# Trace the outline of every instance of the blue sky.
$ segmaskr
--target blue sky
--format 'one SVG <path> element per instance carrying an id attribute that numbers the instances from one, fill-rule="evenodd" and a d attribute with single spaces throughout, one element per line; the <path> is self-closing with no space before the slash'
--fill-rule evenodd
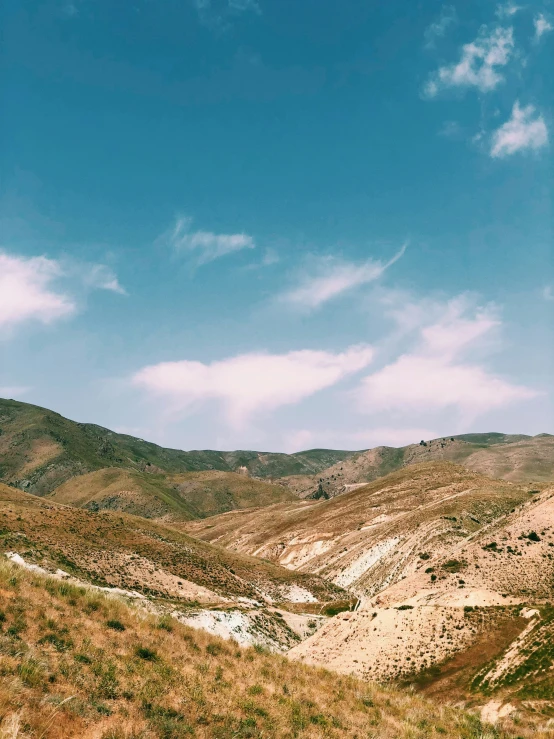
<path id="1" fill-rule="evenodd" d="M 115 4 L 106 0 L 6 0 L 2 12 L 2 130 L 0 200 L 0 394 L 50 407 L 73 419 L 92 422 L 179 448 L 249 448 L 290 451 L 311 447 L 362 448 L 470 431 L 554 432 L 554 279 L 552 196 L 554 2 L 516 3 L 341 0 L 136 0 Z"/>

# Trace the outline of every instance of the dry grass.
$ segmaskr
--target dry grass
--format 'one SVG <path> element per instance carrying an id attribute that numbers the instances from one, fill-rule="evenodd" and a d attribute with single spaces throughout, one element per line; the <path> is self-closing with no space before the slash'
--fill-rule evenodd
<path id="1" fill-rule="evenodd" d="M 314 576 L 295 573 L 271 563 L 224 550 L 194 539 L 168 526 L 135 516 L 108 511 L 95 512 L 61 505 L 0 484 L 0 529 L 3 533 L 0 543 L 0 550 L 21 552 L 27 560 L 55 568 L 59 567 L 82 579 L 98 584 L 116 586 L 140 591 L 148 595 L 164 597 L 173 595 L 162 585 L 165 577 L 192 582 L 225 597 L 243 597 L 259 600 L 261 593 L 275 594 L 275 600 L 280 600 L 280 589 L 292 585 L 306 587 L 320 602 L 333 601 L 345 597 L 345 592 L 333 584 Z M 140 562 L 148 561 L 148 567 L 134 568 L 128 566 L 130 556 Z"/>
<path id="2" fill-rule="evenodd" d="M 377 686 L 302 665 L 257 649 L 243 649 L 165 618 L 161 620 L 134 609 L 121 600 L 26 571 L 4 561 L 0 565 L 0 627 L 0 738 L 5 739 L 70 739 L 176 739 L 180 737 L 254 738 L 271 737 L 368 737 L 414 739 L 439 736 L 460 739 L 509 736 L 482 725 L 477 717 L 450 707 L 431 704 L 413 694 Z"/>

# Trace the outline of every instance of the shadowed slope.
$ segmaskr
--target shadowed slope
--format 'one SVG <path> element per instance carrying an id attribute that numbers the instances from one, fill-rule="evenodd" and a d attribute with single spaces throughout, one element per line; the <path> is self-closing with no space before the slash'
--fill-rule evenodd
<path id="1" fill-rule="evenodd" d="M 14 484 L 37 495 L 46 494 L 73 477 L 108 467 L 116 467 L 154 473 L 176 473 L 205 470 L 237 471 L 242 468 L 257 477 L 274 478 L 292 474 L 313 474 L 349 456 L 354 452 L 327 450 L 311 450 L 291 455 L 250 451 L 223 452 L 210 450 L 186 452 L 162 447 L 135 437 L 117 433 L 93 424 L 77 423 L 47 409 L 11 400 L 0 400 L 0 480 Z"/>

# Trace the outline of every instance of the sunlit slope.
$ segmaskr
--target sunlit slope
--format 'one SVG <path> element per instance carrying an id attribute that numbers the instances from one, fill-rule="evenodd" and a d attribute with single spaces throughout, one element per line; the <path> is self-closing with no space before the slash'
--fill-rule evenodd
<path id="1" fill-rule="evenodd" d="M 360 595 L 371 595 L 421 569 L 430 557 L 448 552 L 462 540 L 472 535 L 530 497 L 528 491 L 508 482 L 488 478 L 448 462 L 433 462 L 408 467 L 328 501 L 283 504 L 255 512 L 236 512 L 184 525 L 193 535 L 238 551 L 266 558 L 290 568 L 306 572 L 315 572 Z"/>
<path id="2" fill-rule="evenodd" d="M 477 701 L 487 696 L 501 705 L 511 703 L 509 709 L 532 713 L 545 724 L 551 715 L 554 696 L 554 651 L 551 646 L 554 635 L 554 611 L 551 605 L 554 582 L 554 488 L 547 488 L 541 493 L 534 494 L 474 533 L 465 536 L 445 550 L 434 550 L 415 571 L 363 600 L 359 611 L 339 615 L 306 641 L 293 649 L 291 654 L 308 662 L 373 679 L 402 679 L 413 682 L 427 692 L 451 699 Z"/>
<path id="3" fill-rule="evenodd" d="M 306 593 L 314 600 L 329 601 L 346 596 L 340 588 L 317 577 L 291 572 L 274 564 L 224 550 L 194 539 L 170 527 L 138 517 L 111 511 L 94 512 L 58 504 L 0 484 L 0 551 L 16 551 L 34 562 L 57 566 L 81 578 L 104 585 L 116 586 L 183 602 L 194 601 L 210 603 L 227 599 L 246 598 L 262 602 L 295 600 L 294 592 Z"/>
<path id="4" fill-rule="evenodd" d="M 93 424 L 77 423 L 47 409 L 11 400 L 0 399 L 0 480 L 14 484 L 37 495 L 45 495 L 73 477 L 108 467 L 116 467 L 151 473 L 180 473 L 189 471 L 216 470 L 231 472 L 244 469 L 256 477 L 275 478 L 293 474 L 313 474 L 353 454 L 353 452 L 315 449 L 291 455 L 250 451 L 223 452 L 210 450 L 186 452 L 162 447 L 139 438 L 117 433 Z"/>
<path id="5" fill-rule="evenodd" d="M 72 478 L 49 494 L 48 498 L 57 502 L 95 510 L 106 509 L 122 511 L 148 518 L 157 518 L 176 521 L 203 517 L 238 508 L 249 508 L 267 505 L 275 502 L 297 499 L 286 488 L 250 478 L 248 475 L 218 471 L 208 471 L 173 474 L 148 473 L 111 467 Z"/>
<path id="6" fill-rule="evenodd" d="M 534 437 L 493 433 L 481 434 L 470 434 L 425 441 L 400 448 L 378 447 L 356 454 L 331 466 L 314 476 L 303 475 L 286 478 L 282 482 L 300 497 L 306 497 L 315 494 L 319 488 L 331 497 L 349 490 L 350 486 L 372 481 L 389 473 L 410 465 L 433 461 L 449 461 L 463 465 L 468 470 L 479 472 L 488 476 L 516 482 L 546 482 L 554 480 L 554 435 L 541 434 Z"/>
<path id="7" fill-rule="evenodd" d="M 0 588 L 3 595 L 0 637 L 0 731 L 5 737 L 33 736 L 49 739 L 171 739 L 188 736 L 224 739 L 265 737 L 292 738 L 378 736 L 384 739 L 442 737 L 456 739 L 473 739 L 483 735 L 504 739 L 516 735 L 484 727 L 475 715 L 427 701 L 411 693 L 378 686 L 303 665 L 260 650 L 245 649 L 184 626 L 171 618 L 148 615 L 118 599 L 21 570 L 13 565 L 0 562 Z M 531 736 L 526 729 L 518 726 L 519 736 Z"/>

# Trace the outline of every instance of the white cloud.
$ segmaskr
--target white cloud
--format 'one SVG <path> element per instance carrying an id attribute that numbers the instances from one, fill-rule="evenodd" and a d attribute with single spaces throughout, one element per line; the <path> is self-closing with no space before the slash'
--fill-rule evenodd
<path id="1" fill-rule="evenodd" d="M 538 394 L 530 388 L 513 384 L 467 358 L 469 352 L 482 349 L 492 331 L 501 324 L 490 309 L 472 309 L 466 297 L 451 300 L 444 308 L 443 315 L 433 323 L 423 326 L 419 331 L 419 341 L 413 350 L 403 354 L 394 361 L 364 379 L 355 393 L 357 400 L 370 412 L 431 413 L 447 409 L 456 411 L 466 423 L 478 416 L 514 402 L 533 398 Z"/>
<path id="2" fill-rule="evenodd" d="M 0 252 L 0 328 L 11 328 L 17 324 L 29 320 L 35 320 L 47 324 L 74 313 L 76 305 L 70 296 L 57 290 L 51 285 L 62 276 L 63 272 L 58 262 L 41 256 L 29 258 L 8 255 L 4 252 Z"/>
<path id="3" fill-rule="evenodd" d="M 546 301 L 554 301 L 554 289 L 552 285 L 548 285 L 543 288 L 543 289 L 542 293 L 543 297 Z"/>
<path id="4" fill-rule="evenodd" d="M 22 396 L 29 392 L 32 388 L 25 386 L 0 386 L 0 397 L 5 398 L 14 399 Z"/>
<path id="5" fill-rule="evenodd" d="M 361 285 L 375 281 L 392 265 L 402 257 L 407 247 L 406 243 L 393 258 L 386 263 L 380 261 L 368 260 L 360 264 L 344 261 L 331 257 L 320 259 L 314 270 L 316 275 L 307 275 L 297 287 L 283 294 L 280 300 L 307 308 L 315 308 L 345 292 Z"/>
<path id="6" fill-rule="evenodd" d="M 173 410 L 186 411 L 197 404 L 212 400 L 223 402 L 227 419 L 233 426 L 241 426 L 255 414 L 274 410 L 282 406 L 296 403 L 364 368 L 373 360 L 373 349 L 366 345 L 350 346 L 345 352 L 336 354 L 324 351 L 302 350 L 279 355 L 259 353 L 244 354 L 208 364 L 187 360 L 161 363 L 143 368 L 132 377 L 132 384 L 150 393 L 168 400 Z"/>
<path id="7" fill-rule="evenodd" d="M 490 33 L 487 28 L 483 27 L 478 37 L 472 42 L 463 46 L 460 60 L 454 64 L 440 67 L 437 72 L 432 75 L 424 89 L 426 97 L 434 97 L 442 90 L 452 87 L 464 88 L 475 87 L 482 92 L 488 92 L 496 88 L 505 79 L 498 70 L 508 64 L 514 49 L 513 28 L 496 27 Z"/>
<path id="8" fill-rule="evenodd" d="M 497 17 L 501 18 L 501 19 L 513 17 L 514 15 L 522 9 L 522 7 L 517 5 L 511 1 L 506 3 L 497 5 L 496 13 Z"/>
<path id="9" fill-rule="evenodd" d="M 83 280 L 86 285 L 94 289 L 103 289 L 123 295 L 127 295 L 126 291 L 120 284 L 116 275 L 111 268 L 101 264 L 93 264 L 82 267 L 83 276 Z"/>
<path id="10" fill-rule="evenodd" d="M 538 41 L 544 34 L 554 30 L 554 26 L 548 21 L 542 13 L 540 13 L 534 18 L 535 36 L 535 40 Z"/>
<path id="11" fill-rule="evenodd" d="M 433 47 L 437 38 L 443 37 L 450 26 L 457 22 L 457 14 L 454 6 L 450 5 L 444 5 L 437 20 L 430 24 L 425 31 L 424 35 L 425 39 L 425 47 L 429 49 Z"/>
<path id="12" fill-rule="evenodd" d="M 186 252 L 196 255 L 196 260 L 199 265 L 207 263 L 226 255 L 246 248 L 251 249 L 255 247 L 254 239 L 245 233 L 227 234 L 218 234 L 211 232 L 199 230 L 195 231 L 190 230 L 192 219 L 188 217 L 180 216 L 176 218 L 175 226 L 160 238 L 167 242 L 178 252 Z"/>
<path id="13" fill-rule="evenodd" d="M 44 324 L 48 324 L 77 312 L 77 302 L 75 293 L 78 288 L 105 289 L 122 294 L 126 294 L 113 271 L 105 265 L 80 263 L 72 260 L 57 260 L 44 257 L 23 257 L 0 251 L 0 329 L 9 330 L 23 322 L 34 320 Z"/>
<path id="14" fill-rule="evenodd" d="M 542 115 L 535 115 L 535 108 L 531 105 L 521 108 L 517 100 L 513 107 L 511 118 L 493 133 L 490 154 L 493 158 L 509 156 L 517 152 L 531 149 L 536 150 L 548 144 L 548 131 Z"/>

